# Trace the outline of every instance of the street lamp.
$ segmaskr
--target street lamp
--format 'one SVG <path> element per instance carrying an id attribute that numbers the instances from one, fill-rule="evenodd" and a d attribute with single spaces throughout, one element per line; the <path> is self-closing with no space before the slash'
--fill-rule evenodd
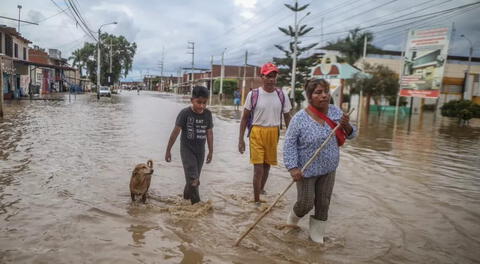
<path id="1" fill-rule="evenodd" d="M 20 18 L 22 17 L 20 17 L 22 5 L 17 5 L 18 11 L 19 9 L 18 24 L 18 30 L 17 30 L 19 34 L 20 32 Z"/>
<path id="2" fill-rule="evenodd" d="M 471 65 L 471 60 L 473 52 L 473 45 L 472 41 L 463 34 L 460 37 L 464 38 L 469 42 L 470 46 L 469 53 L 468 64 L 465 78 L 464 85 L 462 88 L 462 92 L 461 97 L 462 101 L 464 98 L 465 88 L 467 84 L 467 81 L 469 76 Z"/>
<path id="3" fill-rule="evenodd" d="M 298 37 L 298 31 L 299 25 L 303 19 L 310 15 L 310 12 L 306 13 L 297 23 L 297 12 L 295 12 L 295 27 L 294 46 L 293 59 L 292 63 L 291 84 L 291 91 L 290 96 L 292 104 L 292 109 L 294 108 L 295 102 L 295 92 L 296 72 L 297 57 L 298 49 L 297 45 Z"/>
<path id="4" fill-rule="evenodd" d="M 117 24 L 117 23 L 115 20 L 114 22 L 103 24 L 99 27 L 98 31 L 97 48 L 97 99 L 100 99 L 100 67 L 101 63 L 100 62 L 100 42 L 101 28 L 104 26 L 108 25 Z"/>

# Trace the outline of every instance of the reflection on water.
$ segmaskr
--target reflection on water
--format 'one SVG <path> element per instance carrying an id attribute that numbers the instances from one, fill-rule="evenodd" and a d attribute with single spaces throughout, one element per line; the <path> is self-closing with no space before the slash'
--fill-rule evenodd
<path id="1" fill-rule="evenodd" d="M 328 243 L 324 246 L 319 246 L 308 240 L 308 219 L 303 219 L 298 229 L 283 228 L 284 220 L 295 200 L 296 190 L 290 190 L 274 209 L 242 242 L 241 247 L 233 247 L 234 242 L 259 213 L 251 201 L 252 168 L 248 161 L 249 154 L 240 155 L 237 151 L 238 128 L 241 115 L 228 100 L 209 106 L 215 115 L 215 151 L 213 162 L 204 166 L 200 191 L 204 202 L 193 206 L 181 199 L 184 182 L 178 141 L 172 152 L 172 163 L 165 163 L 162 157 L 178 111 L 189 104 L 189 97 L 147 92 L 123 92 L 116 96 L 97 101 L 94 95 L 78 95 L 76 100 L 50 101 L 7 101 L 6 119 L 0 122 L 0 263 L 101 263 L 152 263 L 433 263 L 477 263 L 480 258 L 480 157 L 480 120 L 472 120 L 468 127 L 459 127 L 456 121 L 426 113 L 412 118 L 411 132 L 407 133 L 407 117 L 400 118 L 397 131 L 393 133 L 393 115 L 386 113 L 380 115 L 372 114 L 361 123 L 360 136 L 342 148 L 341 164 L 338 170 L 327 229 Z M 133 166 L 148 159 L 155 160 L 148 204 L 131 204 L 128 185 Z M 272 168 L 265 199 L 271 203 L 291 180 L 282 165 Z"/>

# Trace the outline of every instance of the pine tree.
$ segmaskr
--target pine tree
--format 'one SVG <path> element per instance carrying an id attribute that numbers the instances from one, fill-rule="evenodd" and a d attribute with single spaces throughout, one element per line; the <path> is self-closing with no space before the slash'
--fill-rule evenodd
<path id="1" fill-rule="evenodd" d="M 282 58 L 274 57 L 273 62 L 279 67 L 280 73 L 278 79 L 278 84 L 281 86 L 290 86 L 291 84 L 292 61 L 293 62 L 292 57 L 294 50 L 295 25 L 287 27 L 289 28 L 279 27 L 280 31 L 291 38 L 291 40 L 287 48 L 280 45 L 273 45 L 283 52 L 285 56 Z M 302 86 L 310 73 L 309 67 L 313 65 L 315 59 L 311 58 L 299 58 L 302 54 L 316 46 L 319 43 L 314 43 L 303 47 L 301 46 L 302 42 L 297 39 L 297 65 L 296 70 L 297 72 L 295 84 L 296 89 Z M 288 9 L 294 12 L 300 12 L 305 10 L 310 5 L 308 4 L 299 7 L 297 0 L 294 5 L 284 4 Z M 314 28 L 306 25 L 298 25 L 298 38 L 304 36 Z"/>

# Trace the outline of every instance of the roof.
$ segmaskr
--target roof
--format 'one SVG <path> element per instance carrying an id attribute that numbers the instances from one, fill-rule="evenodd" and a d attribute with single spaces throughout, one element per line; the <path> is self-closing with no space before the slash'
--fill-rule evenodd
<path id="1" fill-rule="evenodd" d="M 49 64 L 35 62 L 29 61 L 17 60 L 13 60 L 17 63 L 23 64 L 29 66 L 27 65 L 31 65 L 41 67 L 50 68 L 61 69 L 75 71 L 78 69 L 72 67 L 66 66 L 61 66 Z"/>
<path id="2" fill-rule="evenodd" d="M 385 55 L 397 56 L 401 56 L 402 51 L 388 50 L 380 50 L 378 51 L 368 52 L 368 54 Z M 448 60 L 467 61 L 469 57 L 467 56 L 448 55 L 447 61 Z M 340 49 L 332 47 L 323 47 L 318 49 L 326 50 L 339 51 L 340 53 Z M 480 62 L 480 57 L 472 57 L 471 60 L 473 62 Z"/>
<path id="3" fill-rule="evenodd" d="M 17 32 L 17 30 L 15 28 L 6 26 L 4 25 L 0 25 L 0 32 L 4 32 L 10 35 L 12 35 L 21 40 L 29 44 L 29 43 L 33 43 L 31 41 L 21 36 L 21 34 Z"/>

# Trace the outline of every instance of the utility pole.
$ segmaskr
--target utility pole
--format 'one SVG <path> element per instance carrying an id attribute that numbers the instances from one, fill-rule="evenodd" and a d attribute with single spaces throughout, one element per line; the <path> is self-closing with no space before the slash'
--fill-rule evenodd
<path id="1" fill-rule="evenodd" d="M 363 89 L 360 89 L 359 96 L 358 104 L 357 117 L 357 128 L 359 131 L 361 124 L 361 118 L 363 103 Z M 367 35 L 365 35 L 364 38 L 363 56 L 362 63 L 362 72 L 365 73 L 365 68 L 367 48 L 367 44 L 368 40 L 367 39 Z"/>
<path id="2" fill-rule="evenodd" d="M 20 35 L 20 25 L 21 11 L 22 5 L 17 5 L 18 11 L 19 9 L 18 22 L 18 30 L 17 30 Z"/>
<path id="3" fill-rule="evenodd" d="M 400 67 L 399 72 L 400 72 L 399 79 L 399 90 L 397 94 L 396 101 L 395 111 L 394 118 L 394 124 L 393 131 L 394 135 L 395 135 L 397 127 L 398 115 L 400 100 L 400 93 L 401 89 L 402 77 L 404 73 L 404 66 L 405 58 L 404 58 L 406 50 L 406 46 L 408 42 L 408 35 L 405 39 L 403 47 L 400 58 L 401 59 L 400 63 Z M 406 31 L 409 32 L 409 30 Z"/>
<path id="4" fill-rule="evenodd" d="M 109 56 L 109 69 L 108 84 L 113 83 L 112 76 L 113 78 L 112 73 L 112 51 L 113 47 L 112 43 L 112 39 L 110 39 L 110 43 Z"/>
<path id="5" fill-rule="evenodd" d="M 110 47 L 109 52 L 110 50 L 110 55 L 109 58 L 110 56 L 109 70 L 110 75 L 112 72 L 112 51 L 113 47 L 112 43 L 112 39 L 110 39 Z"/>
<path id="6" fill-rule="evenodd" d="M 178 72 L 177 87 L 175 93 L 178 94 L 179 92 L 179 88 L 181 87 L 182 79 L 182 70 L 183 69 L 179 68 Z"/>
<path id="7" fill-rule="evenodd" d="M 147 84 L 148 82 L 147 86 L 147 90 L 149 90 L 150 92 L 151 88 L 151 75 L 149 74 L 150 72 L 150 68 L 147 68 Z"/>
<path id="8" fill-rule="evenodd" d="M 191 71 L 191 77 L 190 92 L 194 91 L 193 90 L 193 86 L 194 72 L 194 58 L 195 42 L 188 42 L 189 45 L 188 48 L 189 49 L 192 51 L 187 54 L 192 54 Z"/>
<path id="9" fill-rule="evenodd" d="M 162 52 L 161 61 L 159 66 L 160 66 L 161 75 L 160 76 L 160 91 L 163 91 L 164 90 L 163 79 L 164 62 L 164 47 L 162 47 Z"/>
<path id="10" fill-rule="evenodd" d="M 209 103 L 212 104 L 213 88 L 213 62 L 214 56 L 211 56 L 211 66 L 210 83 L 210 98 Z"/>
<path id="11" fill-rule="evenodd" d="M 101 99 L 100 98 L 100 66 L 101 68 L 100 59 L 100 38 L 101 32 L 99 27 L 98 32 L 97 50 L 97 86 L 97 100 Z"/>
<path id="12" fill-rule="evenodd" d="M 0 56 L 0 118 L 3 119 L 4 113 L 3 108 L 4 110 L 4 102 L 3 81 L 3 58 L 1 54 Z"/>
<path id="13" fill-rule="evenodd" d="M 246 50 L 245 53 L 245 60 L 244 67 L 243 78 L 242 87 L 241 100 L 241 104 L 244 105 L 246 89 L 246 76 L 247 64 L 248 54 L 248 50 Z"/>
<path id="14" fill-rule="evenodd" d="M 465 93 L 467 90 L 468 80 L 470 73 L 471 65 L 471 61 L 473 53 L 473 45 L 472 41 L 463 34 L 462 33 L 461 37 L 466 39 L 469 43 L 470 44 L 469 53 L 468 63 L 467 70 L 466 69 L 464 84 L 462 88 L 461 100 L 464 100 L 465 94 Z"/>
<path id="15" fill-rule="evenodd" d="M 221 101 L 223 97 L 223 87 L 224 71 L 224 56 L 226 49 L 226 47 L 222 53 L 221 62 L 221 69 L 220 84 L 220 88 L 219 95 Z"/>
<path id="16" fill-rule="evenodd" d="M 117 23 L 115 20 L 114 22 L 103 24 L 98 28 L 98 32 L 97 47 L 97 100 L 101 99 L 100 98 L 100 69 L 101 65 L 100 60 L 100 47 L 101 37 L 100 39 L 101 33 L 101 29 L 103 26 L 117 24 Z"/>

